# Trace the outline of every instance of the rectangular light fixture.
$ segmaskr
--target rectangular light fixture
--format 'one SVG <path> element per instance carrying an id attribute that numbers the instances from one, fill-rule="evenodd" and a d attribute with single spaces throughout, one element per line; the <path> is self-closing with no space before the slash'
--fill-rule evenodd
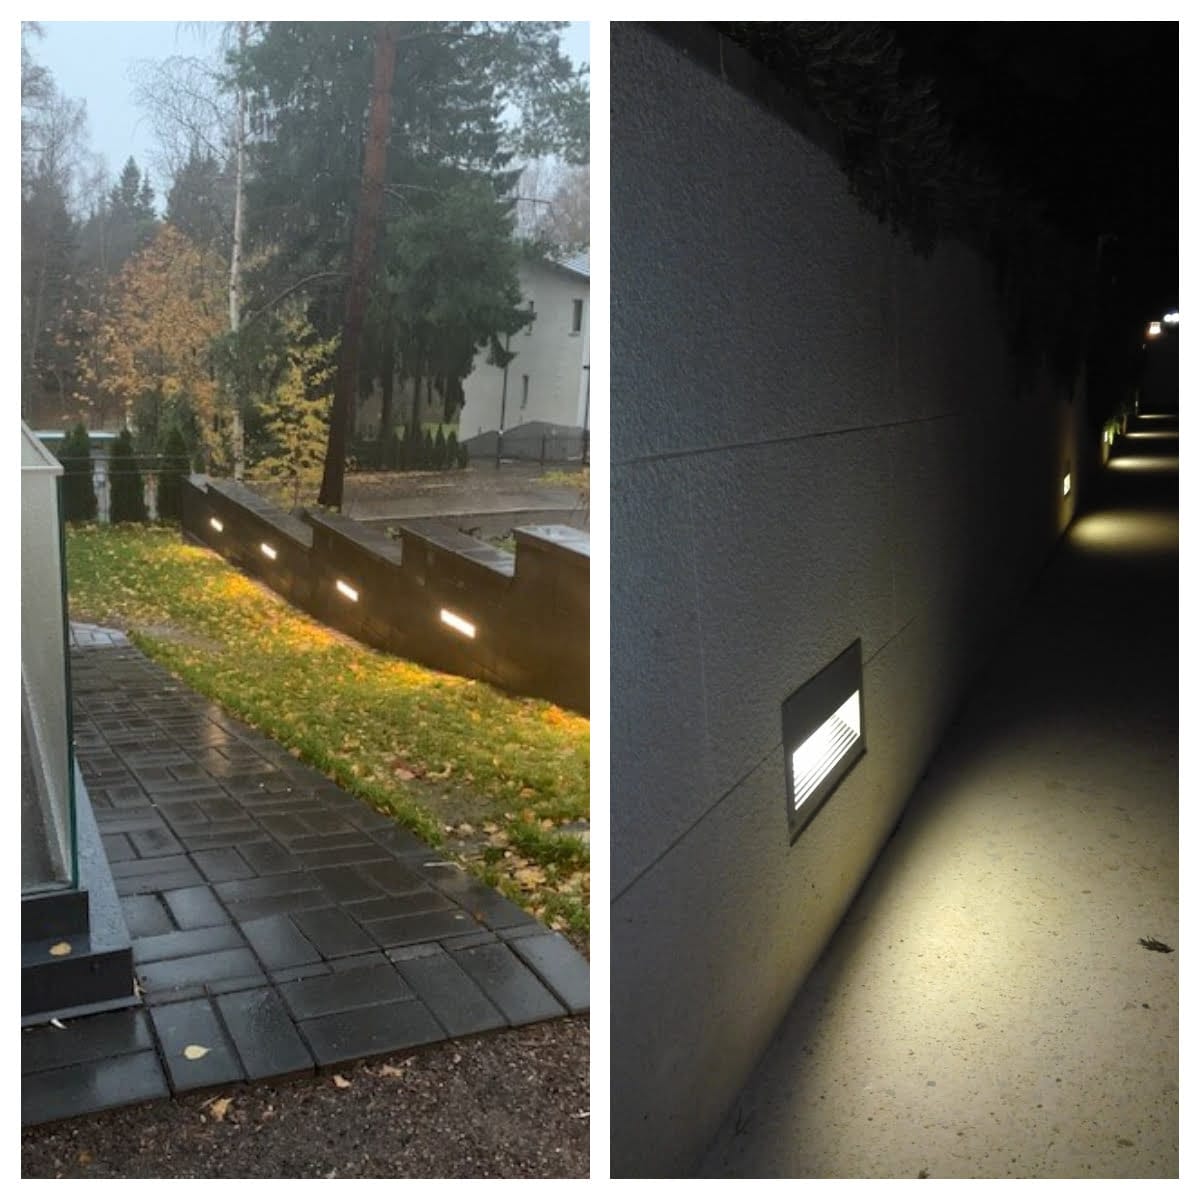
<path id="1" fill-rule="evenodd" d="M 267 543 L 264 542 L 260 544 L 260 549 L 264 556 L 273 561 L 277 558 L 277 551 Z"/>
<path id="2" fill-rule="evenodd" d="M 443 608 L 440 612 L 440 618 L 442 622 L 467 637 L 473 639 L 476 635 L 476 626 L 463 618 Z"/>
<path id="3" fill-rule="evenodd" d="M 785 700 L 782 709 L 789 835 L 793 841 L 866 751 L 863 723 L 861 641 L 856 640 L 842 654 Z"/>
<path id="4" fill-rule="evenodd" d="M 218 532 L 223 532 L 224 525 L 217 517 L 210 517 L 210 523 L 211 527 Z"/>
<path id="5" fill-rule="evenodd" d="M 1160 322 L 1156 321 L 1151 321 L 1148 326 L 1147 335 L 1149 337 L 1155 337 L 1160 336 L 1162 331 Z"/>
<path id="6" fill-rule="evenodd" d="M 339 592 L 350 600 L 357 602 L 359 596 L 358 591 L 342 580 L 338 579 L 335 586 Z"/>
<path id="7" fill-rule="evenodd" d="M 1071 476 L 1069 471 L 1063 476 L 1063 496 L 1065 497 L 1070 494 L 1071 486 Z"/>

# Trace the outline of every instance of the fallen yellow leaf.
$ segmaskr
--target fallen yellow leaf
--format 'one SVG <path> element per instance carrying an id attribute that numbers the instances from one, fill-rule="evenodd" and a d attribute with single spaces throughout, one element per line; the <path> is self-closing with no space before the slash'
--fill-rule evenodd
<path id="1" fill-rule="evenodd" d="M 339 1074 L 334 1074 L 332 1081 L 334 1086 L 340 1089 L 350 1088 L 352 1083 Z"/>
<path id="2" fill-rule="evenodd" d="M 53 956 L 58 957 L 69 955 L 72 951 L 72 945 L 65 941 L 61 941 L 50 947 L 49 954 Z"/>
<path id="3" fill-rule="evenodd" d="M 405 1071 L 401 1068 L 385 1063 L 379 1067 L 378 1074 L 383 1076 L 394 1077 L 401 1077 L 405 1075 Z"/>
<path id="4" fill-rule="evenodd" d="M 209 1048 L 194 1044 L 190 1044 L 183 1049 L 183 1056 L 189 1060 L 197 1060 L 203 1057 L 209 1053 Z"/>
<path id="5" fill-rule="evenodd" d="M 212 1115 L 218 1122 L 223 1121 L 232 1101 L 232 1097 L 222 1097 L 211 1101 L 208 1106 Z"/>

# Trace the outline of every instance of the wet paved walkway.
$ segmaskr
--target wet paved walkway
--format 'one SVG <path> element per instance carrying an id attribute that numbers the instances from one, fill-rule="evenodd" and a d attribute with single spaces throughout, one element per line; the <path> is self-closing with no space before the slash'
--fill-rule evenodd
<path id="1" fill-rule="evenodd" d="M 1142 419 L 1118 445 L 1096 508 L 1075 522 L 911 801 L 906 815 L 703 1160 L 701 1175 L 815 1177 L 1158 1178 L 1178 1173 L 1178 463 L 1173 421 Z"/>
<path id="2" fill-rule="evenodd" d="M 201 1088 L 304 1073 L 451 1038 L 540 1021 L 588 1010 L 588 964 L 567 941 L 379 814 L 179 682 L 112 631 L 75 627 L 71 660 L 77 753 L 130 930 L 142 1003 L 130 1009 L 27 1030 L 22 1036 L 22 1124 L 33 1124 Z"/>

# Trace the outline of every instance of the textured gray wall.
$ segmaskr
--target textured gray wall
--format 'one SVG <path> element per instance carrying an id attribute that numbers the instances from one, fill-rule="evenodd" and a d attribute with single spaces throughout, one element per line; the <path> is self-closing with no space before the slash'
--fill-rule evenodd
<path id="1" fill-rule="evenodd" d="M 616 1175 L 686 1173 L 712 1134 L 869 869 L 962 696 L 962 688 L 1071 516 L 1060 483 L 1081 403 L 1042 384 L 1019 390 L 1005 347 L 988 269 L 953 243 L 924 261 L 858 208 L 833 162 L 795 129 L 643 28 L 614 24 L 612 35 L 612 1165 Z M 867 754 L 794 845 L 788 846 L 780 709 L 783 699 L 859 636 L 863 643 Z"/>

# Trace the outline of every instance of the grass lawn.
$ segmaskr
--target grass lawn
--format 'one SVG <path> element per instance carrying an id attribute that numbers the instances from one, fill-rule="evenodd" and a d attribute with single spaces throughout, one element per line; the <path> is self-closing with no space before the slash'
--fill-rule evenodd
<path id="1" fill-rule="evenodd" d="M 318 623 L 204 549 L 184 544 L 177 527 L 82 525 L 66 532 L 71 618 L 124 629 L 139 648 L 202 693 L 449 854 L 554 927 L 586 936 L 589 910 L 589 854 L 586 840 L 562 827 L 584 828 L 589 814 L 589 721 L 545 701 L 513 697 L 480 682 L 440 673 L 369 648 Z"/>

